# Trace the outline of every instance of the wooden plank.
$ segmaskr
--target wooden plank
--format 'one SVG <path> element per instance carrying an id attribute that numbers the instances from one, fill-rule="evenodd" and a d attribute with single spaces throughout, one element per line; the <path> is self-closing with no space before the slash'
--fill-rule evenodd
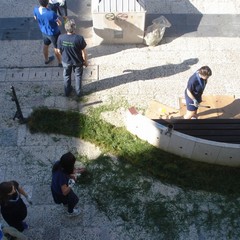
<path id="1" fill-rule="evenodd" d="M 240 140 L 240 129 L 238 130 L 230 130 L 226 131 L 220 130 L 207 130 L 185 129 L 180 130 L 175 128 L 173 129 L 175 130 L 184 133 L 188 135 L 191 135 L 196 137 L 203 136 L 226 136 L 237 137 L 237 135 Z"/>
<path id="2" fill-rule="evenodd" d="M 165 126 L 169 124 L 173 125 L 174 130 L 191 136 L 199 138 L 213 141 L 231 143 L 240 143 L 240 119 L 205 119 L 195 120 L 173 119 L 155 119 L 155 121 Z"/>
<path id="3" fill-rule="evenodd" d="M 157 101 L 154 100 L 150 102 L 148 107 L 145 113 L 145 116 L 151 119 L 167 119 L 171 117 L 180 117 L 178 109 L 172 108 L 164 104 L 160 103 Z"/>
<path id="4" fill-rule="evenodd" d="M 213 118 L 214 119 L 219 118 L 223 119 L 234 118 L 240 119 L 240 99 L 235 99 L 234 96 L 226 96 L 218 95 L 212 96 L 203 96 L 203 100 L 202 105 L 208 105 L 212 107 L 209 109 L 200 107 L 198 111 L 198 119 L 209 119 Z M 150 102 L 148 107 L 144 115 L 152 119 L 163 119 L 182 118 L 186 111 L 185 99 L 179 97 L 179 109 L 173 108 L 154 100 Z"/>
<path id="5" fill-rule="evenodd" d="M 151 101 L 145 115 L 150 118 L 159 123 L 165 126 L 169 124 L 173 125 L 175 131 L 178 131 L 188 135 L 196 137 L 213 141 L 231 143 L 240 143 L 240 99 L 235 99 L 234 96 L 217 96 L 203 96 L 203 101 L 202 105 L 210 105 L 212 109 L 200 108 L 199 109 L 198 119 L 194 119 L 187 120 L 182 118 L 182 115 L 185 114 L 186 106 L 184 106 L 184 102 L 180 99 L 180 109 L 175 109 L 167 106 L 156 101 Z"/>
<path id="6" fill-rule="evenodd" d="M 209 109 L 199 107 L 198 112 L 198 118 L 200 119 L 213 118 L 233 118 L 237 116 L 240 112 L 239 106 L 240 100 L 235 98 L 234 96 L 222 95 L 203 95 L 202 100 L 203 100 L 202 105 L 208 105 L 212 107 Z M 186 111 L 185 101 L 184 97 L 179 99 L 180 115 L 184 115 Z"/>
<path id="7" fill-rule="evenodd" d="M 209 119 L 195 120 L 175 119 L 153 119 L 153 121 L 155 121 L 161 124 L 165 125 L 169 123 L 174 124 L 172 125 L 178 126 L 183 128 L 202 129 L 210 128 L 219 129 L 239 129 L 240 127 L 240 120 L 238 119 Z"/>

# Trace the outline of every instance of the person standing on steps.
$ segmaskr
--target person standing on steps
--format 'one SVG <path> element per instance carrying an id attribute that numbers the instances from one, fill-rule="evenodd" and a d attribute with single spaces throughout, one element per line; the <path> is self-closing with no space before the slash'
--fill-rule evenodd
<path id="1" fill-rule="evenodd" d="M 33 203 L 32 202 L 23 188 L 20 187 L 18 182 L 14 181 L 10 181 L 8 182 L 4 182 L 0 183 L 0 197 L 1 213 L 4 219 L 9 225 L 10 226 L 15 228 L 19 231 L 22 232 L 27 229 L 28 229 L 28 225 L 27 224 L 24 220 L 27 216 L 27 208 L 21 197 L 22 194 L 31 205 Z"/>
<path id="2" fill-rule="evenodd" d="M 68 17 L 67 8 L 67 1 L 65 0 L 49 0 L 49 2 L 48 7 L 52 10 L 57 14 L 59 14 L 62 18 L 63 16 L 64 23 L 66 22 L 68 18 L 67 15 Z"/>
<path id="3" fill-rule="evenodd" d="M 185 116 L 184 114 L 184 119 L 196 119 L 197 117 L 197 112 L 199 105 L 202 101 L 202 95 L 203 93 L 209 77 L 212 75 L 212 70 L 207 66 L 203 66 L 199 69 L 189 78 L 185 92 L 185 97 L 187 110 Z"/>
<path id="4" fill-rule="evenodd" d="M 43 48 L 43 53 L 45 61 L 45 64 L 49 64 L 50 62 L 54 60 L 54 56 L 49 57 L 49 45 L 52 43 L 54 47 L 54 52 L 56 57 L 58 61 L 58 66 L 62 68 L 61 60 L 61 56 L 57 50 L 57 40 L 59 36 L 61 33 L 59 27 L 62 24 L 57 15 L 55 12 L 47 8 L 49 1 L 50 0 L 38 0 L 40 5 L 40 7 L 35 7 L 34 10 L 34 17 L 38 22 L 40 30 L 42 33 L 44 45 Z"/>
<path id="5" fill-rule="evenodd" d="M 75 34 L 76 25 L 73 19 L 69 19 L 65 24 L 65 29 L 67 33 L 59 36 L 57 44 L 58 50 L 62 57 L 62 63 L 64 70 L 63 69 L 64 87 L 64 91 L 66 96 L 68 97 L 73 89 L 71 82 L 71 76 L 73 70 L 75 79 L 75 88 L 77 96 L 80 97 L 82 94 L 81 90 L 82 86 L 82 82 L 83 66 L 87 67 L 88 63 L 86 47 L 87 45 L 83 36 Z"/>

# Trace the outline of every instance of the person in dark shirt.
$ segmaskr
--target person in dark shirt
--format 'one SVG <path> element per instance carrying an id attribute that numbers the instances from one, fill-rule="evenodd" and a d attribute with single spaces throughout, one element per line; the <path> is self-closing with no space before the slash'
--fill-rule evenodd
<path id="1" fill-rule="evenodd" d="M 48 8 L 49 8 L 55 12 L 57 14 L 58 14 L 63 17 L 64 23 L 66 22 L 68 18 L 67 15 L 68 17 L 67 6 L 67 1 L 65 0 L 49 0 Z"/>
<path id="2" fill-rule="evenodd" d="M 21 197 L 22 194 L 27 200 L 31 205 L 32 203 L 30 199 L 24 190 L 20 187 L 18 182 L 14 181 L 10 181 L 8 182 L 2 182 L 0 185 L 0 195 L 1 213 L 4 219 L 9 225 L 10 226 L 16 228 L 18 231 L 23 232 L 23 230 L 28 229 L 28 225 L 23 221 L 27 216 L 27 208 Z"/>
<path id="3" fill-rule="evenodd" d="M 79 173 L 83 172 L 84 170 L 83 168 L 79 169 L 75 169 L 75 165 L 76 159 L 74 155 L 70 152 L 68 152 L 61 157 L 59 161 L 55 162 L 52 169 L 52 177 L 51 188 L 53 199 L 56 204 L 63 204 L 67 209 L 67 214 L 69 217 L 74 216 L 80 215 L 80 211 L 76 206 L 79 201 L 79 199 L 72 189 L 76 179 L 76 171 L 79 171 Z"/>
<path id="4" fill-rule="evenodd" d="M 202 95 L 203 93 L 209 77 L 213 74 L 212 73 L 211 69 L 207 66 L 203 66 L 198 70 L 189 78 L 185 92 L 185 96 L 187 111 L 185 115 L 184 114 L 184 119 L 196 119 L 197 117 L 197 112 L 199 105 L 202 101 Z"/>
<path id="5" fill-rule="evenodd" d="M 70 19 L 65 24 L 65 29 L 67 33 L 59 36 L 57 44 L 58 50 L 62 57 L 62 63 L 64 70 L 63 69 L 64 87 L 65 96 L 69 96 L 73 88 L 71 84 L 71 76 L 73 70 L 75 79 L 75 88 L 77 96 L 80 97 L 82 94 L 81 90 L 82 86 L 82 82 L 83 66 L 87 67 L 88 65 L 87 53 L 86 48 L 87 44 L 82 36 L 75 33 L 76 25 L 74 20 Z"/>

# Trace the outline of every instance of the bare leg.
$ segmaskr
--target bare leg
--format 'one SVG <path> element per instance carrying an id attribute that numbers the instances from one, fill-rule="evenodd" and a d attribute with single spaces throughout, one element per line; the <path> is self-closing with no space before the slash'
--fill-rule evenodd
<path id="1" fill-rule="evenodd" d="M 185 115 L 184 114 L 184 119 L 188 119 L 197 118 L 197 111 L 188 111 L 188 109 Z"/>
<path id="2" fill-rule="evenodd" d="M 68 18 L 67 16 L 63 16 L 64 24 L 67 22 Z"/>
<path id="3" fill-rule="evenodd" d="M 48 47 L 48 45 L 44 45 L 43 48 L 43 53 L 45 60 L 46 63 L 49 59 L 48 54 L 49 45 Z"/>
<path id="4" fill-rule="evenodd" d="M 62 60 L 61 55 L 58 51 L 57 48 L 54 48 L 54 52 L 59 64 L 61 64 Z"/>

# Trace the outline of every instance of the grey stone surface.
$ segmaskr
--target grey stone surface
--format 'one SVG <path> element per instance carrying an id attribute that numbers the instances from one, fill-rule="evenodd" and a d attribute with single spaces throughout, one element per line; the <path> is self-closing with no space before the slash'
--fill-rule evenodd
<path id="1" fill-rule="evenodd" d="M 91 0 L 69 0 L 69 15 L 76 20 L 79 33 L 84 35 L 88 44 L 89 66 L 84 73 L 83 88 L 86 93 L 92 92 L 87 98 L 87 102 L 82 103 L 63 96 L 62 69 L 57 67 L 56 60 L 46 67 L 43 60 L 41 35 L 36 22 L 32 18 L 33 8 L 38 2 L 31 0 L 10 0 L 1 2 L 0 15 L 0 37 L 1 41 L 0 70 L 0 181 L 15 179 L 20 182 L 32 197 L 33 205 L 28 207 L 27 221 L 31 227 L 25 234 L 32 240 L 40 240 L 44 239 L 57 240 L 73 239 L 100 240 L 164 239 L 163 234 L 155 235 L 136 224 L 130 225 L 119 218 L 111 218 L 97 208 L 96 202 L 82 189 L 77 189 L 80 199 L 81 215 L 75 219 L 67 220 L 60 206 L 54 205 L 49 188 L 52 163 L 68 150 L 88 156 L 92 160 L 101 154 L 100 148 L 79 139 L 56 135 L 31 134 L 26 126 L 12 120 L 16 110 L 15 104 L 11 99 L 10 85 L 14 86 L 25 117 L 35 108 L 41 106 L 66 110 L 87 111 L 89 106 L 97 106 L 115 101 L 125 102 L 140 109 L 145 109 L 150 101 L 154 99 L 172 107 L 178 107 L 178 98 L 183 95 L 188 77 L 202 65 L 209 65 L 214 72 L 207 86 L 205 94 L 222 94 L 240 96 L 239 79 L 240 74 L 239 61 L 240 52 L 239 27 L 240 3 L 236 0 L 221 1 L 171 0 L 146 0 L 147 17 L 146 26 L 156 17 L 163 14 L 169 19 L 173 26 L 167 30 L 161 44 L 155 47 L 148 47 L 144 45 L 95 45 L 92 36 L 91 23 Z M 181 189 L 152 181 L 151 191 L 147 197 L 141 195 L 137 196 L 149 202 L 156 193 L 170 203 L 173 218 L 181 219 L 181 215 L 174 216 L 175 206 L 180 213 L 186 209 L 191 213 L 197 208 L 202 213 L 183 223 L 186 228 L 178 233 L 179 239 L 239 239 L 239 216 L 227 216 L 233 211 L 238 211 L 239 199 L 229 203 L 219 196 L 214 196 L 207 193 L 183 193 Z M 114 124 L 121 126 L 124 116 L 122 108 L 117 113 L 105 112 L 103 118 Z M 224 214 L 218 226 L 203 227 L 208 212 Z M 181 196 L 182 202 L 178 203 L 178 196 Z M 200 200 L 195 200 L 193 196 L 197 195 Z M 50 46 L 50 53 L 53 54 L 53 50 Z"/>

